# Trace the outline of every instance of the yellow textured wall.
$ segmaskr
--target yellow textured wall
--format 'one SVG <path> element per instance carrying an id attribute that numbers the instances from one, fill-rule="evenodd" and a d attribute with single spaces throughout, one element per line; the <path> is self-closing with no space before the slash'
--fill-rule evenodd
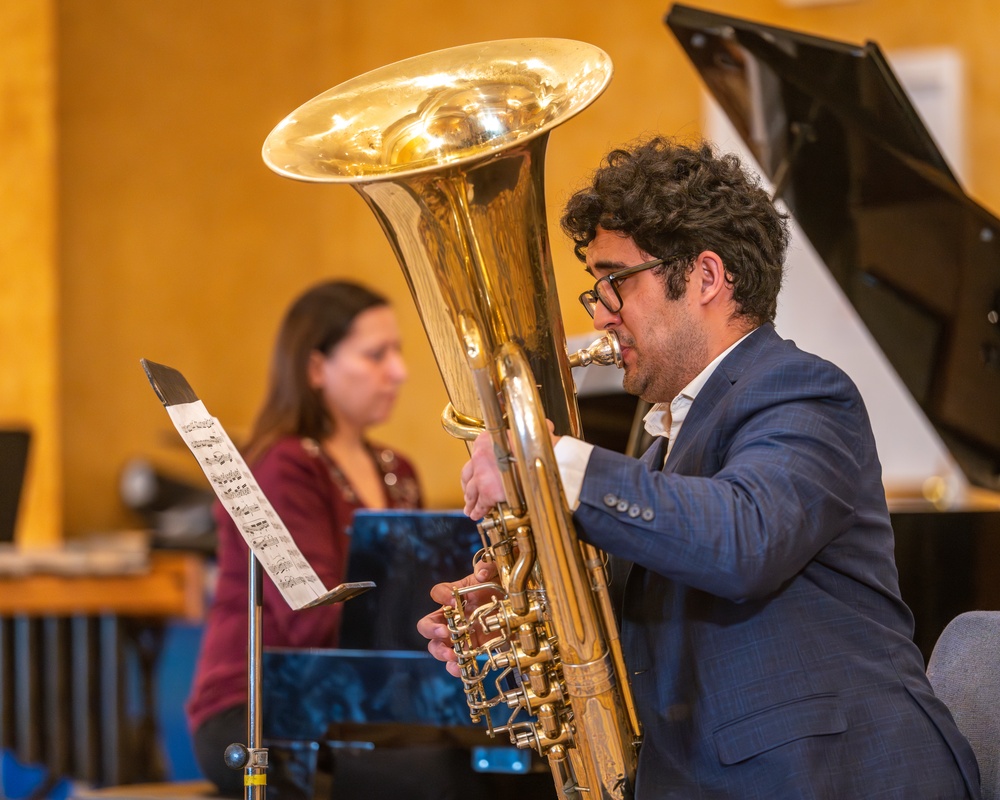
<path id="1" fill-rule="evenodd" d="M 494 6 L 451 0 L 383 0 L 374 14 L 370 4 L 305 0 L 295 2 L 172 0 L 68 0 L 55 4 L 58 48 L 58 290 L 49 289 L 35 333 L 12 365 L 38 383 L 39 406 L 57 403 L 59 418 L 39 419 L 60 441 L 66 532 L 72 536 L 134 523 L 117 500 L 117 472 L 128 457 L 146 455 L 169 470 L 201 478 L 139 369 L 142 356 L 178 367 L 235 438 L 246 430 L 261 396 L 271 341 L 283 307 L 305 285 L 326 275 L 360 275 L 396 299 L 405 329 L 412 376 L 396 418 L 377 433 L 416 458 L 431 505 L 446 508 L 460 502 L 457 477 L 466 450 L 442 432 L 437 421 L 446 397 L 398 268 L 370 212 L 350 187 L 300 184 L 274 176 L 261 164 L 260 147 L 271 127 L 301 103 L 343 80 L 386 63 L 443 47 L 495 38 L 550 36 L 584 39 L 606 49 L 617 67 L 611 87 L 590 109 L 552 133 L 546 167 L 549 211 L 558 284 L 569 333 L 584 332 L 588 324 L 574 298 L 587 284 L 555 226 L 560 205 L 609 147 L 646 132 L 697 135 L 700 121 L 700 81 L 662 22 L 669 3 L 513 0 Z M 885 49 L 954 46 L 965 59 L 969 97 L 968 144 L 970 192 L 991 209 L 1000 210 L 1000 161 L 994 156 L 1000 77 L 992 34 L 1000 24 L 1000 7 L 987 0 L 960 0 L 946 6 L 913 0 L 864 0 L 795 10 L 776 0 L 718 0 L 698 6 L 856 43 L 873 38 Z M 48 175 L 43 168 L 28 198 L 40 205 L 45 220 Z M 32 39 L 6 19 L 18 4 L 3 4 L 0 36 Z M 2 212 L 29 214 L 22 197 L 5 190 Z M 21 276 L 12 297 L 35 297 L 31 278 Z M 59 345 L 46 346 L 46 334 L 58 307 Z M 9 48 L 4 40 L 3 59 L 38 58 Z M 57 373 L 62 381 L 56 394 L 42 389 Z M 36 154 L 45 152 L 46 130 L 40 125 Z M 4 124 L 0 137 L 15 141 L 20 134 Z"/>
<path id="2" fill-rule="evenodd" d="M 60 454 L 57 381 L 59 354 L 56 338 L 57 308 L 57 267 L 55 257 L 55 81 L 52 7 L 49 2 L 0 3 L 0 257 L 0 427 L 27 427 L 34 433 L 16 540 L 41 545 L 56 543 L 61 536 Z"/>

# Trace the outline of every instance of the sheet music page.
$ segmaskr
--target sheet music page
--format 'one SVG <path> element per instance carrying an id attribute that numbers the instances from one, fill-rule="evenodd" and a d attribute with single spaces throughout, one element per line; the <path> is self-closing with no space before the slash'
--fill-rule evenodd
<path id="1" fill-rule="evenodd" d="M 278 515 L 260 489 L 244 460 L 217 419 L 210 415 L 202 401 L 164 406 L 179 433 L 201 466 L 218 497 L 233 519 L 248 545 L 290 606 L 297 610 L 326 595 L 327 591 L 322 582 L 295 544 Z"/>

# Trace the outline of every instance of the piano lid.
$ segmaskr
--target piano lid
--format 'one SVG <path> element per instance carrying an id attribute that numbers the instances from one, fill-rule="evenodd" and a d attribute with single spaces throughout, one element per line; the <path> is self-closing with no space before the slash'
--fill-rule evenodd
<path id="1" fill-rule="evenodd" d="M 945 442 L 971 483 L 991 490 L 1000 487 L 1000 221 L 966 195 L 875 42 L 857 46 L 674 4 L 665 20 L 781 199 L 793 215 L 913 397 Z"/>

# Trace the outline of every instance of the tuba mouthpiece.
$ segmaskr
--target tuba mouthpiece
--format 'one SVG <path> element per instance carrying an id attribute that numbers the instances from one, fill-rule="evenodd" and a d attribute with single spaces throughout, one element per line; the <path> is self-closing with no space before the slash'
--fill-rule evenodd
<path id="1" fill-rule="evenodd" d="M 574 353 L 568 354 L 569 362 L 571 367 L 586 367 L 592 364 L 605 365 L 613 365 L 621 369 L 623 363 L 621 353 L 620 344 L 614 331 L 608 330 L 599 338 L 585 348 Z"/>

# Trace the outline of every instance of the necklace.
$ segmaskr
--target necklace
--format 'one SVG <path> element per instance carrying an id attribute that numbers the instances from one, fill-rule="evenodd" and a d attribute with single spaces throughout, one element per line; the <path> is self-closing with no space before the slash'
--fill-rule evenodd
<path id="1" fill-rule="evenodd" d="M 376 447 L 366 441 L 365 447 L 380 473 L 385 487 L 388 508 L 419 508 L 419 487 L 413 476 L 400 474 L 401 464 L 399 457 L 390 448 Z M 326 464 L 332 480 L 345 499 L 353 505 L 363 505 L 338 463 L 313 439 L 304 439 L 303 444 L 306 449 L 322 458 Z"/>

